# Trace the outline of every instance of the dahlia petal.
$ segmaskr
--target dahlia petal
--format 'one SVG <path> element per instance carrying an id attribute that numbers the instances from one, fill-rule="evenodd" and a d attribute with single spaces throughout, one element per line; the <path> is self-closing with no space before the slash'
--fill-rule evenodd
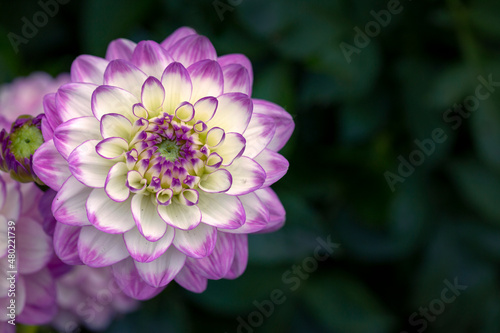
<path id="1" fill-rule="evenodd" d="M 193 88 L 192 94 L 190 99 L 193 103 L 206 96 L 212 96 L 216 97 L 220 96 L 223 92 L 224 83 L 222 70 L 219 64 L 215 61 L 206 59 L 195 63 L 187 68 L 190 76 Z"/>
<path id="2" fill-rule="evenodd" d="M 127 166 L 124 162 L 120 162 L 112 166 L 107 176 L 104 189 L 108 197 L 117 202 L 122 202 L 126 200 L 129 196 L 130 191 L 126 185 L 127 175 L 129 170 Z"/>
<path id="3" fill-rule="evenodd" d="M 45 115 L 48 122 L 53 130 L 63 122 L 61 118 L 61 114 L 58 112 L 56 102 L 56 93 L 51 93 L 46 95 L 45 95 L 43 99 L 43 106 Z"/>
<path id="4" fill-rule="evenodd" d="M 109 61 L 119 59 L 131 60 L 132 54 L 137 44 L 127 39 L 120 38 L 115 40 L 110 43 L 107 49 L 105 58 Z"/>
<path id="5" fill-rule="evenodd" d="M 87 217 L 87 212 L 85 208 L 85 203 L 92 189 L 82 184 L 74 177 L 69 177 L 64 183 L 56 195 L 52 203 L 52 212 L 55 219 L 65 224 L 75 226 L 84 226 L 91 225 Z"/>
<path id="6" fill-rule="evenodd" d="M 116 158 L 120 156 L 127 151 L 128 151 L 129 147 L 128 142 L 124 139 L 120 137 L 112 137 L 103 140 L 99 142 L 96 146 L 96 152 L 102 157 L 106 159 L 112 159 Z"/>
<path id="7" fill-rule="evenodd" d="M 239 196 L 239 198 L 242 203 L 245 210 L 246 215 L 246 219 L 244 224 L 240 227 L 236 229 L 218 229 L 221 231 L 230 233 L 241 234 L 247 234 L 254 233 L 263 229 L 266 227 L 270 220 L 270 214 L 269 209 L 259 197 L 254 193 L 249 193 L 245 195 Z"/>
<path id="8" fill-rule="evenodd" d="M 18 270 L 20 274 L 31 274 L 36 272 L 43 268 L 49 262 L 53 255 L 52 244 L 52 239 L 47 235 L 45 233 L 40 223 L 33 219 L 28 217 L 24 217 L 23 223 L 19 223 L 16 227 L 17 235 L 16 233 L 17 241 L 16 247 L 18 258 Z"/>
<path id="9" fill-rule="evenodd" d="M 183 65 L 177 62 L 174 62 L 168 65 L 163 74 L 161 80 L 163 86 L 165 90 L 165 96 L 166 96 L 163 107 L 164 111 L 172 114 L 182 102 L 190 100 L 192 92 L 192 84 L 191 79 L 187 70 Z"/>
<path id="10" fill-rule="evenodd" d="M 94 116 L 99 120 L 106 114 L 119 114 L 125 117 L 132 122 L 136 120 L 132 110 L 133 105 L 138 102 L 138 98 L 127 91 L 118 87 L 108 86 L 99 86 L 92 95 L 92 101 L 91 103 Z"/>
<path id="11" fill-rule="evenodd" d="M 237 234 L 239 235 L 234 235 L 235 239 L 235 252 L 233 261 L 230 269 L 224 278 L 229 279 L 234 279 L 242 275 L 246 268 L 248 261 L 248 234 Z"/>
<path id="12" fill-rule="evenodd" d="M 246 141 L 242 135 L 238 133 L 226 133 L 224 142 L 220 145 L 213 149 L 223 160 L 222 165 L 226 166 L 231 164 L 235 159 L 239 157 L 244 153 Z"/>
<path id="13" fill-rule="evenodd" d="M 276 124 L 276 131 L 272 141 L 268 144 L 267 148 L 274 151 L 279 151 L 286 143 L 290 137 L 294 129 L 294 124 L 292 116 L 281 107 L 273 103 L 264 100 L 256 99 L 252 99 L 254 106 L 254 110 L 253 108 L 255 114 L 263 114 L 269 116 L 273 118 Z"/>
<path id="14" fill-rule="evenodd" d="M 69 83 L 60 87 L 57 92 L 55 97 L 56 101 L 57 111 L 60 115 L 61 120 L 64 122 L 74 118 L 89 116 L 92 116 L 91 101 L 92 95 L 97 86 L 97 85 L 89 83 Z"/>
<path id="15" fill-rule="evenodd" d="M 175 111 L 175 116 L 182 121 L 187 122 L 188 122 L 193 119 L 195 113 L 193 105 L 187 102 L 183 102 Z"/>
<path id="16" fill-rule="evenodd" d="M 124 241 L 131 256 L 135 261 L 142 262 L 150 262 L 156 259 L 164 253 L 169 247 L 171 245 L 175 235 L 175 229 L 167 226 L 167 230 L 164 236 L 155 242 L 151 242 L 143 237 L 137 228 L 133 228 L 124 234 Z"/>
<path id="17" fill-rule="evenodd" d="M 2 179 L 0 182 L 0 195 L 3 195 L 2 201 L 0 205 L 1 209 L 1 214 L 5 219 L 17 221 L 19 217 L 19 215 L 25 213 L 20 209 L 24 206 L 22 210 L 31 209 L 30 205 L 23 205 L 22 204 L 26 195 L 20 191 L 21 187 L 19 182 L 8 182 L 6 185 Z M 29 192 L 36 192 L 36 190 L 34 191 L 32 186 L 25 185 L 22 187 L 28 188 Z M 5 241 L 8 238 L 6 237 L 2 239 Z M 7 247 L 5 245 L 5 250 Z"/>
<path id="18" fill-rule="evenodd" d="M 131 210 L 136 224 L 141 234 L 149 241 L 153 242 L 157 241 L 164 236 L 167 228 L 167 225 L 163 219 L 159 216 L 155 205 L 152 201 L 150 195 L 135 194 L 131 201 Z"/>
<path id="19" fill-rule="evenodd" d="M 91 267 L 105 267 L 116 263 L 128 257 L 129 255 L 124 242 L 122 235 L 110 234 L 101 231 L 92 226 L 82 227 L 78 241 L 78 253 L 83 263 Z"/>
<path id="20" fill-rule="evenodd" d="M 250 81 L 250 86 L 254 85 L 253 84 L 253 72 L 252 65 L 250 61 L 245 55 L 241 54 L 230 54 L 219 57 L 217 60 L 222 68 L 226 67 L 227 66 L 235 64 L 243 66 L 247 71 L 249 75 Z"/>
<path id="21" fill-rule="evenodd" d="M 206 144 L 210 147 L 216 147 L 223 142 L 223 141 L 225 137 L 225 131 L 222 129 L 218 127 L 214 127 L 207 132 L 206 140 Z"/>
<path id="22" fill-rule="evenodd" d="M 164 287 L 160 288 L 154 288 L 147 284 L 139 275 L 133 259 L 129 258 L 112 265 L 113 274 L 118 285 L 125 295 L 140 300 L 146 300 L 151 298 L 163 291 Z"/>
<path id="23" fill-rule="evenodd" d="M 229 195 L 243 195 L 254 191 L 262 187 L 266 179 L 266 173 L 262 167 L 256 162 L 250 158 L 244 156 L 235 160 L 227 169 L 231 174 L 232 178 L 232 184 L 230 189 L 225 193 Z"/>
<path id="24" fill-rule="evenodd" d="M 115 162 L 104 158 L 98 155 L 96 151 L 96 147 L 100 140 L 88 140 L 83 143 L 73 150 L 73 151 L 68 158 L 69 167 L 72 175 L 82 183 L 90 187 L 99 188 L 104 188 L 106 177 L 111 167 Z"/>
<path id="25" fill-rule="evenodd" d="M 264 204 L 265 204 L 269 211 L 269 222 L 264 229 L 260 230 L 259 233 L 265 233 L 275 231 L 282 227 L 285 221 L 286 213 L 284 208 L 275 192 L 271 188 L 267 187 L 268 188 L 258 189 L 255 193 Z"/>
<path id="26" fill-rule="evenodd" d="M 208 193 L 216 193 L 227 192 L 231 188 L 233 183 L 232 174 L 227 170 L 223 169 L 219 169 L 207 175 L 204 175 L 201 179 L 199 186 L 202 190 Z"/>
<path id="27" fill-rule="evenodd" d="M 245 219 L 245 212 L 242 204 L 238 197 L 219 193 L 215 193 L 209 194 L 199 191 L 199 199 L 198 206 L 202 213 L 202 222 L 215 227 L 220 228 L 236 229 L 244 223 Z"/>
<path id="28" fill-rule="evenodd" d="M 256 114 L 254 113 L 251 119 L 247 128 L 243 134 L 247 142 L 245 147 L 244 156 L 249 156 L 247 157 L 253 158 L 259 154 L 264 149 L 269 145 L 275 134 L 276 128 L 275 122 L 273 118 L 262 114 Z"/>
<path id="29" fill-rule="evenodd" d="M 204 223 L 202 223 L 192 230 L 183 230 L 177 229 L 173 243 L 176 248 L 188 256 L 194 258 L 202 258 L 211 254 L 215 246 L 217 238 L 217 229 Z"/>
<path id="30" fill-rule="evenodd" d="M 53 139 L 54 131 L 47 118 L 47 116 L 45 116 L 42 120 L 41 125 L 41 129 L 44 142 Z"/>
<path id="31" fill-rule="evenodd" d="M 103 75 L 109 61 L 95 56 L 89 55 L 81 55 L 74 60 L 71 66 L 71 82 L 79 82 L 92 83 L 98 85 L 102 85 L 103 81 Z"/>
<path id="32" fill-rule="evenodd" d="M 247 69 L 244 66 L 236 64 L 233 64 L 222 67 L 224 79 L 224 93 L 235 92 L 239 92 L 251 96 L 252 90 L 250 76 Z"/>
<path id="33" fill-rule="evenodd" d="M 156 288 L 166 286 L 177 274 L 182 268 L 186 260 L 186 256 L 173 247 L 169 247 L 164 254 L 155 260 L 147 263 L 135 262 L 135 265 L 140 275 L 146 283 Z"/>
<path id="34" fill-rule="evenodd" d="M 201 219 L 201 213 L 198 207 L 194 205 L 190 206 L 183 205 L 175 202 L 173 202 L 169 205 L 158 205 L 157 210 L 159 216 L 168 224 L 176 228 L 184 230 L 190 230 L 196 227 L 200 223 Z"/>
<path id="35" fill-rule="evenodd" d="M 179 40 L 168 49 L 168 51 L 174 60 L 181 63 L 186 67 L 187 67 L 195 63 L 206 59 L 211 60 L 216 60 L 217 56 L 215 48 L 207 37 L 198 35 L 197 34 L 193 34 Z"/>
<path id="36" fill-rule="evenodd" d="M 71 226 L 60 223 L 56 223 L 54 231 L 54 240 L 53 242 L 54 246 L 54 250 L 58 258 L 63 262 L 69 265 L 82 265 L 83 263 L 80 258 L 78 252 L 78 239 L 80 234 L 81 228 L 76 226 Z"/>
<path id="37" fill-rule="evenodd" d="M 129 139 L 131 134 L 132 126 L 132 122 L 121 114 L 110 113 L 102 116 L 101 120 L 100 129 L 101 134 L 103 138 L 120 137 L 125 139 Z"/>
<path id="38" fill-rule="evenodd" d="M 79 145 L 87 140 L 98 139 L 102 139 L 99 129 L 99 123 L 94 116 L 89 116 L 85 117 L 81 117 L 72 119 L 58 126 L 54 132 L 54 145 L 64 158 L 67 159 L 72 151 Z"/>
<path id="39" fill-rule="evenodd" d="M 289 163 L 283 156 L 278 153 L 268 149 L 264 149 L 254 160 L 259 164 L 260 164 L 265 171 L 266 175 L 265 183 L 261 187 L 266 187 L 271 185 L 283 177 L 286 173 L 289 167 Z"/>
<path id="40" fill-rule="evenodd" d="M 173 61 L 172 57 L 168 54 L 166 50 L 157 43 L 153 41 L 140 41 L 137 45 L 133 53 L 131 62 L 141 70 L 149 76 L 152 76 L 156 78 L 160 78 L 165 68 Z"/>
<path id="41" fill-rule="evenodd" d="M 184 288 L 192 292 L 200 293 L 206 290 L 207 286 L 207 278 L 201 276 L 195 273 L 185 265 L 181 270 L 176 276 L 174 280 L 180 285 Z"/>
<path id="42" fill-rule="evenodd" d="M 166 38 L 161 44 L 162 47 L 168 51 L 171 46 L 181 39 L 182 39 L 190 35 L 196 35 L 196 31 L 193 29 L 189 27 L 183 27 L 179 28 Z"/>
<path id="43" fill-rule="evenodd" d="M 35 152 L 33 156 L 33 169 L 36 175 L 49 187 L 56 191 L 60 189 L 63 183 L 71 174 L 67 162 L 56 149 L 53 139 L 42 144 Z"/>
<path id="44" fill-rule="evenodd" d="M 213 118 L 207 123 L 212 127 L 221 127 L 227 132 L 243 133 L 248 126 L 252 115 L 253 106 L 252 101 L 247 95 L 240 93 L 226 93 L 218 97 L 218 105 L 217 110 Z"/>
<path id="45" fill-rule="evenodd" d="M 199 122 L 200 121 L 206 122 L 213 118 L 214 115 L 216 111 L 218 104 L 218 100 L 214 97 L 209 96 L 199 99 L 194 105 L 196 118 Z"/>
<path id="46" fill-rule="evenodd" d="M 96 228 L 104 233 L 117 234 L 125 233 L 135 227 L 135 222 L 131 214 L 130 207 L 130 199 L 123 202 L 116 202 L 110 199 L 103 189 L 93 189 L 86 202 L 86 207 L 89 220 L 94 226 Z"/>
<path id="47" fill-rule="evenodd" d="M 165 90 L 162 85 L 160 81 L 154 77 L 150 76 L 144 83 L 142 87 L 141 96 L 142 103 L 145 108 L 150 112 L 156 111 L 162 107 L 165 97 Z"/>
<path id="48" fill-rule="evenodd" d="M 116 87 L 121 88 L 135 96 L 136 98 L 140 98 L 141 88 L 148 76 L 142 71 L 134 65 L 128 61 L 121 59 L 110 61 L 107 67 L 104 74 L 104 84 L 107 85 Z"/>
<path id="49" fill-rule="evenodd" d="M 187 259 L 186 264 L 193 272 L 209 279 L 219 279 L 227 275 L 231 267 L 234 258 L 235 250 L 235 235 L 218 232 L 217 235 L 217 240 L 213 252 L 208 256 L 200 259 L 190 258 Z"/>
<path id="50" fill-rule="evenodd" d="M 52 320 L 58 310 L 56 299 L 56 290 L 54 281 L 48 269 L 44 269 L 34 274 L 26 275 L 22 276 L 24 287 L 24 291 L 26 296 L 22 312 L 17 316 L 16 320 L 28 325 L 37 325 L 46 324 Z"/>

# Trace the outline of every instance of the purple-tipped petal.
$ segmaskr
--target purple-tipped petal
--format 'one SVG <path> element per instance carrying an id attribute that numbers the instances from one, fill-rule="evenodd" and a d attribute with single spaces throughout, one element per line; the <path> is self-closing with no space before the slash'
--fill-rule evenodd
<path id="1" fill-rule="evenodd" d="M 259 198 L 266 206 L 269 210 L 269 222 L 266 227 L 257 233 L 264 233 L 276 231 L 282 227 L 285 221 L 286 213 L 284 208 L 275 192 L 271 188 L 267 187 L 267 188 L 257 190 L 255 193 Z"/>
<path id="2" fill-rule="evenodd" d="M 235 253 L 233 261 L 230 269 L 224 278 L 229 279 L 234 279 L 242 275 L 246 268 L 248 260 L 248 236 L 245 234 L 237 234 L 239 235 L 234 235 L 235 239 Z"/>
<path id="3" fill-rule="evenodd" d="M 140 96 L 141 88 L 148 76 L 142 71 L 134 65 L 127 61 L 122 59 L 118 59 L 110 62 L 105 71 L 104 76 L 104 84 L 117 87 L 125 90 L 129 92 L 139 99 Z"/>
<path id="4" fill-rule="evenodd" d="M 264 169 L 266 174 L 266 178 L 264 183 L 261 187 L 266 187 L 273 184 L 283 177 L 286 173 L 289 167 L 289 163 L 283 156 L 278 153 L 268 149 L 264 149 L 254 160 Z"/>
<path id="5" fill-rule="evenodd" d="M 71 174 L 67 162 L 60 154 L 57 150 L 52 140 L 44 143 L 35 151 L 33 158 L 33 169 L 36 175 L 48 186 L 57 192 L 66 180 Z"/>
<path id="6" fill-rule="evenodd" d="M 133 259 L 129 258 L 112 266 L 113 274 L 118 285 L 127 296 L 140 300 L 146 300 L 152 298 L 161 292 L 165 288 L 154 288 L 147 284 L 140 276 L 135 266 Z"/>
<path id="7" fill-rule="evenodd" d="M 97 85 L 89 83 L 69 83 L 60 87 L 56 94 L 56 101 L 57 111 L 60 115 L 61 120 L 64 122 L 74 118 L 89 116 L 92 116 L 91 100 L 93 92 L 97 87 Z"/>
<path id="8" fill-rule="evenodd" d="M 138 229 L 146 239 L 152 242 L 157 241 L 164 236 L 167 228 L 167 225 L 163 219 L 158 214 L 156 207 L 153 203 L 150 195 L 135 194 L 132 198 L 131 203 L 131 210 Z"/>
<path id="9" fill-rule="evenodd" d="M 244 224 L 240 227 L 236 229 L 219 229 L 220 231 L 232 233 L 243 234 L 248 234 L 257 232 L 265 228 L 268 224 L 270 220 L 270 216 L 269 209 L 259 197 L 254 193 L 250 193 L 245 195 L 239 196 L 239 198 L 242 203 L 245 210 L 246 216 L 246 220 Z"/>
<path id="10" fill-rule="evenodd" d="M 69 265 L 82 265 L 83 263 L 80 258 L 78 252 L 78 239 L 81 231 L 81 227 L 71 226 L 60 223 L 56 223 L 56 226 L 54 232 L 54 240 L 53 242 L 54 246 L 54 250 L 58 258 L 65 263 Z"/>
<path id="11" fill-rule="evenodd" d="M 290 137 L 294 129 L 294 123 L 291 115 L 279 106 L 273 103 L 263 100 L 257 99 L 253 99 L 254 109 L 254 114 L 263 114 L 271 117 L 275 120 L 276 126 L 276 131 L 272 141 L 268 144 L 267 148 L 274 151 L 279 151 L 286 143 Z"/>
<path id="12" fill-rule="evenodd" d="M 161 76 L 164 70 L 173 60 L 171 56 L 157 43 L 153 41 L 142 41 L 138 43 L 138 44 L 133 53 L 131 62 L 149 76 L 153 76 L 159 79 Z"/>
<path id="13" fill-rule="evenodd" d="M 129 170 L 127 166 L 124 162 L 120 162 L 112 166 L 107 176 L 105 183 L 105 191 L 108 197 L 117 202 L 123 202 L 129 197 L 130 191 L 126 185 L 127 175 Z"/>
<path id="14" fill-rule="evenodd" d="M 161 44 L 162 47 L 168 51 L 171 46 L 175 44 L 179 40 L 191 35 L 195 35 L 197 34 L 195 30 L 189 27 L 183 27 L 179 28 L 166 38 Z"/>
<path id="15" fill-rule="evenodd" d="M 235 92 L 239 92 L 251 96 L 252 90 L 250 75 L 245 67 L 237 64 L 233 64 L 222 67 L 224 79 L 224 93 Z"/>
<path id="16" fill-rule="evenodd" d="M 124 139 L 120 137 L 112 137 L 103 140 L 99 142 L 96 146 L 96 151 L 98 155 L 106 159 L 114 159 L 121 156 L 129 150 L 129 146 L 128 142 Z"/>
<path id="17" fill-rule="evenodd" d="M 249 75 L 250 81 L 250 86 L 254 85 L 253 84 L 253 72 L 252 65 L 250 61 L 245 55 L 241 54 L 230 54 L 219 57 L 217 60 L 222 68 L 235 64 L 243 66 L 247 71 Z"/>
<path id="18" fill-rule="evenodd" d="M 99 128 L 100 124 L 93 115 L 86 117 L 81 117 L 72 119 L 58 126 L 54 133 L 54 145 L 64 158 L 67 159 L 73 150 L 82 143 L 88 140 L 97 139 L 102 139 Z"/>
<path id="19" fill-rule="evenodd" d="M 194 229 L 186 231 L 177 229 L 173 243 L 176 248 L 188 256 L 194 258 L 202 258 L 211 254 L 215 246 L 217 238 L 217 229 L 204 223 L 201 223 Z"/>
<path id="20" fill-rule="evenodd" d="M 56 100 L 56 93 L 52 93 L 44 96 L 43 101 L 43 106 L 46 117 L 46 119 L 48 122 L 52 130 L 55 130 L 56 127 L 60 125 L 63 121 L 60 114 L 57 109 Z M 42 131 L 44 134 L 44 138 L 45 140 L 45 133 Z"/>
<path id="21" fill-rule="evenodd" d="M 74 60 L 71 67 L 71 82 L 79 82 L 92 83 L 98 85 L 102 85 L 103 81 L 103 75 L 106 68 L 109 62 L 108 60 L 93 56 L 89 55 L 81 55 Z"/>
<path id="22" fill-rule="evenodd" d="M 133 105 L 139 101 L 138 98 L 122 88 L 110 86 L 99 86 L 92 95 L 91 107 L 94 116 L 99 120 L 106 114 L 120 114 L 133 122 L 136 118 L 133 114 Z"/>
<path id="23" fill-rule="evenodd" d="M 134 228 L 124 234 L 124 240 L 128 250 L 131 256 L 135 261 L 142 262 L 150 262 L 156 259 L 164 253 L 168 249 L 172 242 L 174 238 L 175 234 L 175 228 L 167 227 L 167 230 L 164 236 L 159 240 L 155 242 L 151 242 L 144 238 L 138 230 L 137 228 Z"/>
<path id="24" fill-rule="evenodd" d="M 144 83 L 142 87 L 141 94 L 141 98 L 142 104 L 148 112 L 155 114 L 162 106 L 164 102 L 165 98 L 165 90 L 161 82 L 157 78 L 150 76 Z M 160 75 L 161 78 L 161 72 Z"/>
<path id="25" fill-rule="evenodd" d="M 245 138 L 241 134 L 237 133 L 226 133 L 224 142 L 213 150 L 223 159 L 222 165 L 225 166 L 232 164 L 235 159 L 240 157 L 244 153 L 246 142 Z"/>
<path id="26" fill-rule="evenodd" d="M 158 205 L 157 210 L 159 216 L 168 224 L 176 228 L 184 230 L 190 230 L 198 226 L 201 220 L 201 214 L 200 210 L 197 206 L 193 205 L 189 206 L 174 202 L 169 205 Z"/>
<path id="27" fill-rule="evenodd" d="M 218 232 L 216 245 L 212 253 L 208 256 L 200 259 L 188 258 L 186 264 L 193 272 L 209 279 L 219 279 L 227 275 L 231 267 L 234 258 L 235 250 L 235 235 L 219 232 Z"/>
<path id="28" fill-rule="evenodd" d="M 195 63 L 206 59 L 211 60 L 216 60 L 217 56 L 215 48 L 207 37 L 195 34 L 183 38 L 179 40 L 174 44 L 168 48 L 168 51 L 174 60 L 181 63 L 186 67 L 187 67 Z"/>
<path id="29" fill-rule="evenodd" d="M 191 292 L 200 293 L 206 290 L 207 286 L 207 278 L 201 276 L 195 273 L 185 265 L 181 270 L 175 277 L 175 281 L 180 285 Z"/>
<path id="30" fill-rule="evenodd" d="M 93 226 L 87 226 L 82 228 L 78 242 L 78 253 L 83 263 L 91 267 L 105 267 L 116 263 L 128 257 L 129 255 L 124 242 L 122 235 L 110 234 L 100 231 Z"/>
<path id="31" fill-rule="evenodd" d="M 212 119 L 216 111 L 218 104 L 218 100 L 214 97 L 208 96 L 210 97 L 205 97 L 200 99 L 194 104 L 196 120 L 204 122 L 206 122 Z"/>
<path id="32" fill-rule="evenodd" d="M 69 177 L 57 193 L 52 203 L 52 212 L 57 220 L 65 224 L 75 226 L 85 226 L 90 225 L 85 207 L 85 203 L 92 190 L 92 189 L 82 184 L 73 177 Z"/>
<path id="33" fill-rule="evenodd" d="M 166 286 L 169 282 L 173 280 L 178 273 L 183 267 L 186 260 L 186 256 L 173 247 L 169 247 L 165 253 L 155 260 L 147 263 L 135 262 L 135 265 L 140 275 L 146 283 L 156 288 Z"/>
<path id="34" fill-rule="evenodd" d="M 276 123 L 272 117 L 261 114 L 256 114 L 254 113 L 249 123 L 247 128 L 243 134 L 246 140 L 246 145 L 245 150 L 243 155 L 248 157 L 253 158 L 259 154 L 264 149 L 267 147 L 275 135 L 276 129 Z"/>
<path id="35" fill-rule="evenodd" d="M 131 134 L 132 129 L 132 125 L 131 121 L 124 116 L 120 114 L 113 113 L 109 113 L 102 116 L 101 120 L 100 129 L 101 134 L 103 138 L 120 137 L 128 140 Z"/>
<path id="36" fill-rule="evenodd" d="M 104 188 L 106 177 L 111 167 L 115 162 L 102 157 L 96 153 L 96 147 L 100 140 L 87 140 L 75 149 L 73 151 L 68 158 L 69 167 L 71 172 L 74 177 L 87 186 L 97 188 Z"/>
<path id="37" fill-rule="evenodd" d="M 180 62 L 172 62 L 165 70 L 162 76 L 161 81 L 164 88 L 166 97 L 164 102 L 163 109 L 170 114 L 174 114 L 174 112 L 181 103 L 190 100 L 193 89 L 191 79 L 187 70 Z"/>
<path id="38" fill-rule="evenodd" d="M 93 189 L 86 202 L 86 208 L 89 221 L 100 231 L 112 234 L 121 234 L 126 232 L 135 227 L 135 223 L 130 211 L 130 199 L 123 202 L 115 202 L 109 198 L 103 189 Z"/>
<path id="39" fill-rule="evenodd" d="M 246 157 L 240 157 L 233 162 L 227 169 L 231 174 L 232 178 L 232 184 L 230 189 L 226 193 L 229 195 L 243 195 L 254 191 L 262 187 L 266 179 L 266 173 L 262 167 L 256 162 L 250 158 Z"/>
<path id="40" fill-rule="evenodd" d="M 203 60 L 193 64 L 187 68 L 190 76 L 193 87 L 192 95 L 190 100 L 193 104 L 200 99 L 207 96 L 212 96 L 216 97 L 220 96 L 223 92 L 224 83 L 222 70 L 220 66 L 216 61 L 210 60 Z"/>
<path id="41" fill-rule="evenodd" d="M 119 59 L 131 60 L 132 54 L 136 46 L 135 42 L 125 39 L 116 39 L 110 43 L 107 49 L 106 54 L 106 59 L 109 61 Z"/>
<path id="42" fill-rule="evenodd" d="M 218 97 L 218 105 L 217 110 L 213 118 L 208 123 L 209 126 L 213 127 L 217 126 L 223 128 L 226 132 L 244 133 L 249 124 L 252 115 L 253 105 L 252 100 L 247 95 L 240 93 L 228 93 Z"/>
<path id="43" fill-rule="evenodd" d="M 245 220 L 245 212 L 240 200 L 235 196 L 231 196 L 224 194 L 209 194 L 199 191 L 199 201 L 198 206 L 202 213 L 202 222 L 215 227 L 220 228 L 235 229 L 241 226 Z"/>

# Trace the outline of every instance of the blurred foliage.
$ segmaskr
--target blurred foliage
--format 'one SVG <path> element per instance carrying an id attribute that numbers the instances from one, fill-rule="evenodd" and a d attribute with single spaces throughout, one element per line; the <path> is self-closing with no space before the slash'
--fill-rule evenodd
<path id="1" fill-rule="evenodd" d="M 0 39 L 0 81 L 6 82 L 39 69 L 55 75 L 69 70 L 72 60 L 81 53 L 103 56 L 110 40 L 121 37 L 137 41 L 144 39 L 162 40 L 179 26 L 190 26 L 211 39 L 219 54 L 244 53 L 252 60 L 255 76 L 254 97 L 270 100 L 285 107 L 295 118 L 296 130 L 282 153 L 290 160 L 290 172 L 274 186 L 289 214 L 285 227 L 272 234 L 251 236 L 249 265 L 244 275 L 236 280 L 210 281 L 206 292 L 194 295 L 172 283 L 160 296 L 144 303 L 140 311 L 117 319 L 106 332 L 277 332 L 389 333 L 394 332 L 500 332 L 500 87 L 496 86 L 474 112 L 446 111 L 464 104 L 481 83 L 478 76 L 500 82 L 500 2 L 488 0 L 400 1 L 401 13 L 389 15 L 390 21 L 369 37 L 368 45 L 356 46 L 357 26 L 361 31 L 395 0 L 272 0 L 204 0 L 166 1 L 71 0 L 15 53 L 7 37 Z M 30 19 L 41 7 L 35 0 L 4 3 L 0 15 L 0 35 L 21 34 L 23 16 Z M 428 154 L 421 153 L 424 161 L 408 175 L 401 176 L 401 158 L 407 161 L 421 150 L 414 141 L 431 139 L 433 130 L 441 128 L 447 138 Z M 305 276 L 292 273 L 293 267 L 304 266 L 318 245 L 318 237 L 340 243 L 339 249 Z M 450 303 L 442 302 L 446 282 L 468 286 Z M 286 301 L 275 305 L 269 317 L 257 305 L 270 300 L 277 289 Z M 400 177 L 392 192 L 384 174 L 388 171 Z M 343 42 L 357 48 L 347 60 L 340 46 Z M 420 312 L 431 307 L 430 319 Z"/>

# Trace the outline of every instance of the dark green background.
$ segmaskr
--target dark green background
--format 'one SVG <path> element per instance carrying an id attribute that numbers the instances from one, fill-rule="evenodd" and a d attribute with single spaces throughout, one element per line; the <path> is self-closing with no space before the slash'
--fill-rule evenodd
<path id="1" fill-rule="evenodd" d="M 139 311 L 116 320 L 106 332 L 237 332 L 239 316 L 246 319 L 256 308 L 253 302 L 267 300 L 274 289 L 283 290 L 286 300 L 253 332 L 321 332 L 372 333 L 425 331 L 422 321 L 412 327 L 408 318 L 421 308 L 438 304 L 446 280 L 468 286 L 452 303 L 445 305 L 444 311 L 427 322 L 425 332 L 500 332 L 500 86 L 467 117 L 450 114 L 461 119 L 460 127 L 442 118 L 446 111 L 475 93 L 479 75 L 500 82 L 500 2 L 491 0 L 401 1 L 402 10 L 347 62 L 339 46 L 342 41 L 354 45 L 355 27 L 362 29 L 375 18 L 369 13 L 386 9 L 388 1 L 358 0 L 302 1 L 280 0 L 219 0 L 232 8 L 219 16 L 212 1 L 108 0 L 69 1 L 16 55 L 6 35 L 10 32 L 21 34 L 23 16 L 30 18 L 42 8 L 34 1 L 2 1 L 0 16 L 0 82 L 6 82 L 39 69 L 53 74 L 69 71 L 72 60 L 81 53 L 104 56 L 108 42 L 121 36 L 136 41 L 147 39 L 161 41 L 178 27 L 188 25 L 210 38 L 219 54 L 245 53 L 253 63 L 255 76 L 254 97 L 271 100 L 292 113 L 297 129 L 282 152 L 290 162 L 289 173 L 274 186 L 287 211 L 287 224 L 275 234 L 250 236 L 250 258 L 246 272 L 237 280 L 210 281 L 204 294 L 192 294 L 173 283 L 158 298 L 145 302 Z M 397 173 L 400 154 L 406 159 L 418 148 L 413 140 L 428 140 L 435 128 L 443 128 L 447 137 L 404 182 L 397 183 L 392 193 L 383 175 L 387 171 Z M 293 291 L 282 275 L 314 253 L 319 237 L 337 242 L 341 246 Z"/>

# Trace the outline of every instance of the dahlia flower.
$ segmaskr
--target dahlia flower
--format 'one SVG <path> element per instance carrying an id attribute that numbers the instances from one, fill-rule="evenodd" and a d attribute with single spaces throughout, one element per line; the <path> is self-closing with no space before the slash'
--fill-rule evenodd
<path id="1" fill-rule="evenodd" d="M 112 266 L 114 277 L 125 293 L 138 299 L 147 299 L 157 294 L 172 280 L 191 291 L 200 292 L 206 288 L 207 279 L 235 278 L 244 272 L 248 256 L 247 234 L 272 231 L 282 227 L 286 214 L 277 196 L 269 187 L 286 173 L 289 162 L 276 151 L 282 148 L 291 135 L 294 125 L 291 116 L 279 106 L 269 102 L 251 98 L 253 75 L 250 61 L 242 54 L 232 54 L 219 57 L 210 41 L 189 28 L 180 28 L 162 42 L 142 41 L 137 44 L 122 38 L 111 42 L 104 58 L 87 55 L 79 56 L 71 66 L 71 82 L 60 87 L 57 93 L 46 95 L 44 102 L 47 125 L 42 127 L 45 142 L 34 154 L 34 170 L 38 177 L 47 185 L 58 192 L 52 204 L 52 211 L 58 222 L 54 234 L 55 251 L 64 262 L 99 267 Z"/>

